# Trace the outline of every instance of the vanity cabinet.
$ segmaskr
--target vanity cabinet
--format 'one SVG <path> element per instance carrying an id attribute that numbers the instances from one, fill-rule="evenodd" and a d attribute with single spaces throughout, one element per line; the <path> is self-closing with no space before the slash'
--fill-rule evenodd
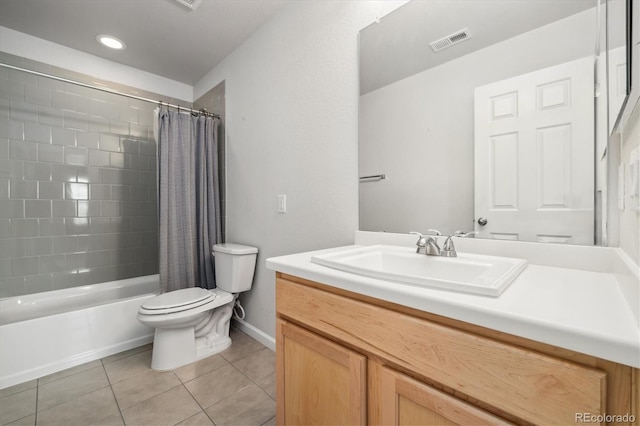
<path id="1" fill-rule="evenodd" d="M 577 415 L 633 414 L 637 403 L 637 370 L 629 367 L 398 305 L 277 272 L 277 380 L 278 424 L 289 425 L 333 424 L 576 424 Z"/>
<path id="2" fill-rule="evenodd" d="M 288 402 L 282 408 L 279 424 L 302 425 L 326 425 L 365 424 L 366 414 L 366 357 L 362 355 L 294 325 L 278 321 L 278 350 L 281 359 L 286 360 L 286 368 L 280 370 L 282 382 L 282 400 Z"/>

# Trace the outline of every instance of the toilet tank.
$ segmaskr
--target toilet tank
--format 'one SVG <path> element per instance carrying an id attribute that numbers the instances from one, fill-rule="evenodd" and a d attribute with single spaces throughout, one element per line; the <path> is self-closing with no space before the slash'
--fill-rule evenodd
<path id="1" fill-rule="evenodd" d="M 238 293 L 249 290 L 252 285 L 258 249 L 254 247 L 232 243 L 214 244 L 213 249 L 215 267 L 216 283 L 217 287 L 230 293 Z"/>

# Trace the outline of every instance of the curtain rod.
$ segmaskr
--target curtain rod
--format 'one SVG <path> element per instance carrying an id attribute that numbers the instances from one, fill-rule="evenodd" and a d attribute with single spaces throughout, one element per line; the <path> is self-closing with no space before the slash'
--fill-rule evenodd
<path id="1" fill-rule="evenodd" d="M 120 92 L 109 88 L 92 85 L 69 79 L 49 74 L 23 68 L 3 63 L 0 63 L 0 66 L 24 72 L 35 75 L 53 79 L 59 81 L 84 87 L 122 96 L 146 102 L 158 104 L 158 105 L 176 109 L 195 114 L 203 115 L 217 118 L 221 117 L 217 114 L 208 112 L 204 109 L 199 111 L 191 108 L 169 103 Z"/>

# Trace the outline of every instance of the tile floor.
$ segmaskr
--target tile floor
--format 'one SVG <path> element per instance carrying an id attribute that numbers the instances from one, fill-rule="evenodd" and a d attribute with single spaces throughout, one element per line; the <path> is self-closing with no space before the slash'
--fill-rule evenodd
<path id="1" fill-rule="evenodd" d="M 0 391 L 0 425 L 58 425 L 62 426 L 111 425 L 141 425 L 148 426 L 173 425 L 275 425 L 275 353 L 240 331 L 231 330 L 232 346 L 224 352 L 169 372 L 155 372 L 150 369 L 151 344 L 114 355 Z"/>

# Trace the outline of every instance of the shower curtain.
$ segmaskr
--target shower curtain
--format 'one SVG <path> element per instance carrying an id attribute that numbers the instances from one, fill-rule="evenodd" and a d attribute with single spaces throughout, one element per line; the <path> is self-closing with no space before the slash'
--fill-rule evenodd
<path id="1" fill-rule="evenodd" d="M 159 255 L 159 269 L 161 292 L 165 292 L 190 287 L 215 288 L 214 262 L 211 251 L 214 244 L 221 242 L 219 177 L 218 172 L 218 133 L 219 119 L 182 113 L 163 107 L 158 112 L 157 128 L 158 156 Z"/>

